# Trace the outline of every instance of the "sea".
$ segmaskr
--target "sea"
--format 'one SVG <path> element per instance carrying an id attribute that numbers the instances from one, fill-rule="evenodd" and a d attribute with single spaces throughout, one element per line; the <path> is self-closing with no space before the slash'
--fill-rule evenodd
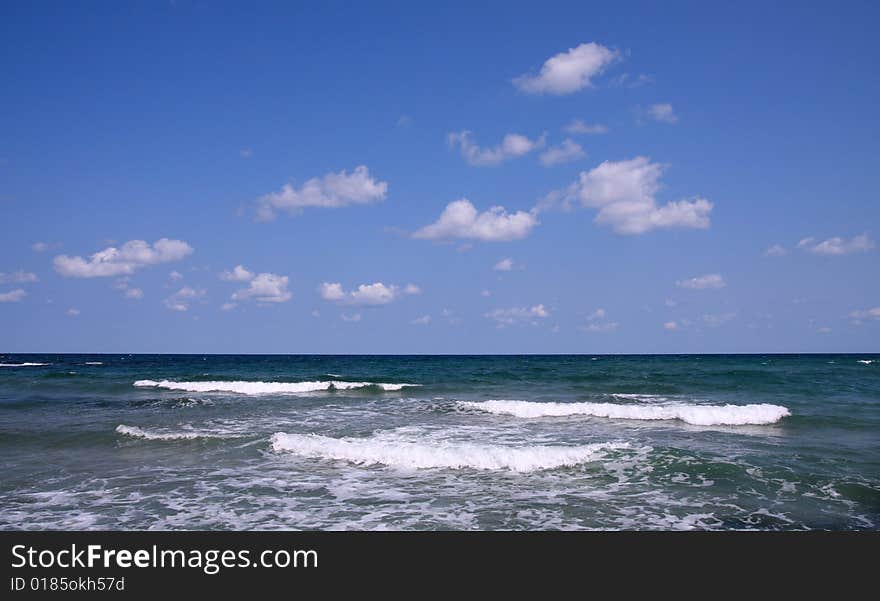
<path id="1" fill-rule="evenodd" d="M 421 356 L 49 354 L 0 354 L 0 529 L 226 530 L 877 530 L 880 525 L 880 354 L 788 355 L 581 355 Z"/>

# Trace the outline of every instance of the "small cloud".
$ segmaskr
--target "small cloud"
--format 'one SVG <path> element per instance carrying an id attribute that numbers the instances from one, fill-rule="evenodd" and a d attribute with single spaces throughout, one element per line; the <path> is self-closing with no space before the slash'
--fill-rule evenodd
<path id="1" fill-rule="evenodd" d="M 768 248 L 764 252 L 764 256 L 771 257 L 779 257 L 787 255 L 788 251 L 782 246 L 778 244 L 775 244 Z"/>
<path id="2" fill-rule="evenodd" d="M 880 306 L 868 309 L 852 311 L 848 316 L 858 324 L 865 320 L 876 320 L 880 319 Z"/>
<path id="3" fill-rule="evenodd" d="M 576 47 L 552 56 L 545 61 L 537 75 L 525 74 L 514 79 L 513 84 L 524 93 L 563 95 L 572 93 L 591 86 L 593 78 L 599 75 L 611 64 L 620 58 L 620 53 L 594 42 L 580 44 Z"/>
<path id="4" fill-rule="evenodd" d="M 177 281 L 183 278 L 182 274 L 175 270 L 175 271 L 170 272 L 169 276 L 168 276 L 171 281 Z"/>
<path id="5" fill-rule="evenodd" d="M 595 322 L 587 325 L 585 329 L 589 332 L 610 332 L 616 330 L 619 326 L 618 322 Z"/>
<path id="6" fill-rule="evenodd" d="M 485 317 L 496 322 L 499 327 L 510 325 L 520 322 L 526 322 L 537 323 L 537 319 L 542 319 L 547 318 L 550 314 L 543 304 L 539 304 L 531 307 L 497 309 L 485 314 Z"/>
<path id="7" fill-rule="evenodd" d="M 342 314 L 341 317 L 342 320 L 348 322 L 359 322 L 361 319 L 361 313 L 356 313 L 354 314 Z"/>
<path id="8" fill-rule="evenodd" d="M 544 145 L 545 139 L 544 135 L 533 140 L 520 134 L 512 133 L 506 134 L 499 145 L 489 148 L 483 148 L 474 143 L 472 131 L 463 131 L 450 133 L 447 137 L 448 142 L 451 147 L 459 147 L 461 154 L 468 164 L 475 166 L 483 166 L 496 165 L 508 160 L 520 157 Z"/>
<path id="9" fill-rule="evenodd" d="M 413 118 L 406 114 L 402 114 L 398 119 L 396 125 L 400 128 L 410 127 L 414 122 Z"/>
<path id="10" fill-rule="evenodd" d="M 832 332 L 832 328 L 828 327 L 818 327 L 816 331 L 817 333 L 826 334 L 830 333 Z"/>
<path id="11" fill-rule="evenodd" d="M 663 103 L 659 104 L 654 104 L 648 107 L 647 111 L 649 116 L 656 121 L 672 124 L 676 123 L 678 119 L 674 112 L 672 105 L 667 103 Z"/>
<path id="12" fill-rule="evenodd" d="M 587 319 L 590 321 L 594 321 L 600 319 L 604 319 L 606 316 L 606 311 L 602 308 L 597 308 L 593 313 L 589 315 Z"/>
<path id="13" fill-rule="evenodd" d="M 385 199 L 388 189 L 388 183 L 378 180 L 371 176 L 367 167 L 362 165 L 355 168 L 351 174 L 344 170 L 337 173 L 329 173 L 320 178 L 313 178 L 305 182 L 302 187 L 296 188 L 286 183 L 279 191 L 267 194 L 257 200 L 257 221 L 270 221 L 275 218 L 277 211 L 284 211 L 291 215 L 296 215 L 306 208 L 338 208 L 352 205 L 376 203 Z"/>
<path id="14" fill-rule="evenodd" d="M 281 303 L 289 301 L 292 297 L 292 293 L 288 289 L 289 277 L 271 273 L 258 273 L 250 278 L 248 287 L 237 291 L 231 297 L 232 301 L 240 302 L 246 300 L 253 300 L 259 303 Z"/>
<path id="15" fill-rule="evenodd" d="M 197 290 L 190 287 L 184 287 L 165 299 L 164 303 L 167 308 L 174 311 L 183 312 L 188 311 L 192 302 L 202 297 L 206 294 L 206 290 Z"/>
<path id="16" fill-rule="evenodd" d="M 570 162 L 586 157 L 586 154 L 581 145 L 570 139 L 566 139 L 558 146 L 549 148 L 540 155 L 540 162 L 546 167 L 548 167 Z"/>
<path id="17" fill-rule="evenodd" d="M 671 308 L 677 306 L 678 302 L 672 299 L 666 299 L 664 302 L 665 306 Z"/>
<path id="18" fill-rule="evenodd" d="M 253 154 L 253 153 L 252 149 L 248 148 L 244 148 L 239 151 L 240 158 L 244 159 L 248 159 L 252 158 Z"/>
<path id="19" fill-rule="evenodd" d="M 564 126 L 564 131 L 572 135 L 594 135 L 607 133 L 609 129 L 606 125 L 600 124 L 588 124 L 581 120 L 577 119 Z"/>
<path id="20" fill-rule="evenodd" d="M 411 323 L 415 325 L 428 325 L 432 320 L 430 315 L 426 315 L 413 319 Z"/>
<path id="21" fill-rule="evenodd" d="M 50 249 L 51 245 L 47 243 L 43 242 L 37 242 L 31 245 L 31 249 L 35 252 L 41 253 L 46 251 Z"/>
<path id="22" fill-rule="evenodd" d="M 491 292 L 487 289 L 483 289 L 480 294 L 484 297 L 489 297 L 491 296 Z"/>
<path id="23" fill-rule="evenodd" d="M 679 327 L 678 323 L 675 321 L 668 321 L 663 324 L 664 329 L 671 331 L 677 330 Z"/>
<path id="24" fill-rule="evenodd" d="M 19 270 L 11 273 L 4 273 L 0 272 L 0 284 L 7 283 L 17 283 L 21 284 L 26 283 L 34 283 L 39 281 L 39 278 L 33 273 Z"/>
<path id="25" fill-rule="evenodd" d="M 676 281 L 676 285 L 681 288 L 690 289 L 720 289 L 726 287 L 726 283 L 720 274 L 709 274 L 705 275 L 683 280 Z"/>
<path id="26" fill-rule="evenodd" d="M 228 302 L 221 305 L 221 310 L 224 311 L 228 311 L 232 310 L 237 307 L 237 303 L 229 302 Z"/>
<path id="27" fill-rule="evenodd" d="M 18 288 L 4 293 L 0 293 L 0 303 L 15 302 L 19 302 L 27 296 L 27 292 L 25 290 Z"/>
<path id="28" fill-rule="evenodd" d="M 65 311 L 66 315 L 74 317 L 79 316 L 81 312 L 79 309 L 75 308 L 70 308 Z"/>
<path id="29" fill-rule="evenodd" d="M 839 237 L 834 237 L 818 242 L 812 237 L 804 238 L 798 243 L 797 247 L 808 252 L 819 255 L 836 256 L 869 251 L 876 246 L 866 233 L 856 236 L 850 240 Z"/>
<path id="30" fill-rule="evenodd" d="M 510 258 L 504 258 L 496 263 L 493 268 L 493 270 L 498 271 L 502 271 L 507 272 L 513 270 L 513 260 Z"/>
<path id="31" fill-rule="evenodd" d="M 702 319 L 705 324 L 710 327 L 717 327 L 727 322 L 732 320 L 736 317 L 736 313 L 729 312 L 731 313 L 717 314 L 706 314 L 702 316 Z"/>
<path id="32" fill-rule="evenodd" d="M 136 299 L 138 300 L 143 298 L 144 294 L 143 290 L 139 288 L 128 288 L 124 294 L 125 297 L 131 299 Z"/>
<path id="33" fill-rule="evenodd" d="M 510 214 L 502 206 L 496 206 L 480 213 L 468 199 L 462 198 L 447 205 L 437 221 L 421 228 L 412 234 L 414 238 L 435 240 L 442 239 L 461 238 L 485 241 L 505 241 L 525 238 L 538 223 L 537 218 L 531 212 L 519 211 Z"/>
<path id="34" fill-rule="evenodd" d="M 608 314 L 604 308 L 598 308 L 586 318 L 590 322 L 584 329 L 589 332 L 608 332 L 616 330 L 620 326 L 618 322 L 608 321 L 604 321 Z"/>
<path id="35" fill-rule="evenodd" d="M 421 294 L 421 289 L 416 285 L 411 283 L 402 288 L 396 285 L 386 285 L 380 282 L 376 282 L 372 284 L 361 284 L 355 289 L 347 293 L 339 282 L 325 282 L 320 285 L 318 289 L 321 297 L 327 301 L 351 305 L 365 305 L 374 306 L 387 304 L 399 298 L 401 294 L 408 295 Z"/>
<path id="36" fill-rule="evenodd" d="M 54 259 L 55 270 L 64 277 L 85 278 L 131 275 L 137 270 L 150 265 L 179 261 L 193 253 L 193 248 L 184 241 L 162 238 L 152 245 L 142 240 L 134 240 L 127 242 L 119 248 L 111 246 L 93 254 L 87 259 L 79 256 L 58 255 Z"/>
<path id="37" fill-rule="evenodd" d="M 241 265 L 238 265 L 230 271 L 224 271 L 219 276 L 221 280 L 228 281 L 249 282 L 256 276 Z"/>

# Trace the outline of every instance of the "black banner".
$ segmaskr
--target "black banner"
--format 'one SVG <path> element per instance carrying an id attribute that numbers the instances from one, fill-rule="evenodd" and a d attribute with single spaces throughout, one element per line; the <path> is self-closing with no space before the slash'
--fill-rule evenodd
<path id="1" fill-rule="evenodd" d="M 442 591 L 465 591 L 475 581 L 497 590 L 528 586 L 543 589 L 571 585 L 586 593 L 600 584 L 614 587 L 619 592 L 641 589 L 652 592 L 690 589 L 699 583 L 726 590 L 790 592 L 795 589 L 823 586 L 838 593 L 864 584 L 870 587 L 878 549 L 878 533 L 701 533 L 431 532 L 424 533 L 292 532 L 2 532 L 4 599 L 51 594 L 66 596 L 72 593 L 105 594 L 244 594 L 270 590 L 292 593 L 327 593 L 350 591 L 410 590 L 413 595 Z"/>

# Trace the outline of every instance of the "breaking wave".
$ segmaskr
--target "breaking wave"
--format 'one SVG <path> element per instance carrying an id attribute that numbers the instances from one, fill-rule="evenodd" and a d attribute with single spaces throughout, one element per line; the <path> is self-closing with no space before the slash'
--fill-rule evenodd
<path id="1" fill-rule="evenodd" d="M 270 438 L 274 451 L 290 452 L 298 456 L 346 461 L 360 465 L 383 465 L 402 468 L 425 469 L 435 468 L 493 470 L 509 470 L 517 472 L 528 472 L 576 465 L 604 458 L 606 451 L 629 447 L 626 443 L 600 443 L 576 446 L 556 446 L 534 445 L 519 447 L 457 442 L 416 442 L 390 439 L 379 435 L 367 438 L 335 438 L 312 434 L 296 434 L 276 433 Z"/>
<path id="2" fill-rule="evenodd" d="M 42 366 L 46 366 L 51 364 L 46 363 L 28 362 L 22 363 L 0 363 L 0 367 L 21 367 Z"/>
<path id="3" fill-rule="evenodd" d="M 151 440 L 191 440 L 203 438 L 231 438 L 236 436 L 228 434 L 187 429 L 176 431 L 169 431 L 147 430 L 134 426 L 119 424 L 115 430 L 117 433 L 133 437 Z"/>
<path id="4" fill-rule="evenodd" d="M 355 389 L 375 387 L 385 391 L 398 391 L 405 387 L 420 386 L 416 384 L 330 381 L 278 382 L 243 381 L 189 381 L 179 382 L 167 380 L 158 381 L 150 380 L 137 380 L 133 385 L 137 387 L 152 387 L 193 392 L 225 392 L 249 395 L 299 393 L 322 391 Z"/>
<path id="5" fill-rule="evenodd" d="M 582 415 L 618 419 L 643 420 L 679 420 L 689 424 L 705 426 L 716 425 L 757 425 L 772 424 L 791 414 L 788 408 L 772 404 L 724 405 L 671 404 L 665 405 L 632 405 L 609 403 L 575 403 L 537 402 L 506 400 L 491 400 L 483 402 L 459 402 L 462 406 L 496 414 L 527 418 Z"/>

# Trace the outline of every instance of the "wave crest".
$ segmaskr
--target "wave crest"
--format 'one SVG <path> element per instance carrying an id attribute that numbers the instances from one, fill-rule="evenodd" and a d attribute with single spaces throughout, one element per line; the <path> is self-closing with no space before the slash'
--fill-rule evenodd
<path id="1" fill-rule="evenodd" d="M 619 419 L 642 420 L 679 420 L 689 424 L 705 426 L 716 425 L 761 425 L 772 424 L 791 414 L 788 408 L 772 404 L 724 405 L 671 404 L 667 405 L 633 405 L 609 403 L 577 403 L 537 402 L 506 400 L 492 400 L 483 402 L 460 402 L 461 406 L 496 414 L 527 418 L 573 416 L 579 415 Z"/>
<path id="2" fill-rule="evenodd" d="M 335 390 L 343 390 L 376 387 L 384 391 L 398 391 L 405 387 L 419 386 L 418 384 L 330 381 L 278 382 L 244 381 L 185 381 L 181 382 L 166 380 L 157 381 L 151 380 L 137 380 L 133 385 L 137 387 L 152 387 L 193 392 L 225 392 L 249 395 L 272 394 L 289 394 Z"/>
<path id="3" fill-rule="evenodd" d="M 50 365 L 49 363 L 27 362 L 21 363 L 0 363 L 0 367 L 24 367 L 41 366 L 45 366 Z"/>
<path id="4" fill-rule="evenodd" d="M 416 442 L 386 439 L 379 436 L 367 438 L 335 438 L 314 434 L 298 434 L 276 433 L 271 439 L 273 449 L 306 457 L 348 461 L 360 465 L 371 465 L 380 464 L 394 467 L 417 469 L 444 468 L 453 469 L 508 470 L 519 472 L 528 472 L 576 465 L 601 459 L 606 451 L 628 447 L 627 443 L 600 443 L 576 446 L 554 446 L 536 445 L 519 447 L 455 442 Z"/>
<path id="5" fill-rule="evenodd" d="M 115 431 L 120 434 L 148 440 L 191 440 L 203 438 L 228 438 L 232 437 L 231 435 L 195 430 L 167 431 L 146 430 L 135 426 L 130 426 L 121 424 L 116 427 Z"/>

